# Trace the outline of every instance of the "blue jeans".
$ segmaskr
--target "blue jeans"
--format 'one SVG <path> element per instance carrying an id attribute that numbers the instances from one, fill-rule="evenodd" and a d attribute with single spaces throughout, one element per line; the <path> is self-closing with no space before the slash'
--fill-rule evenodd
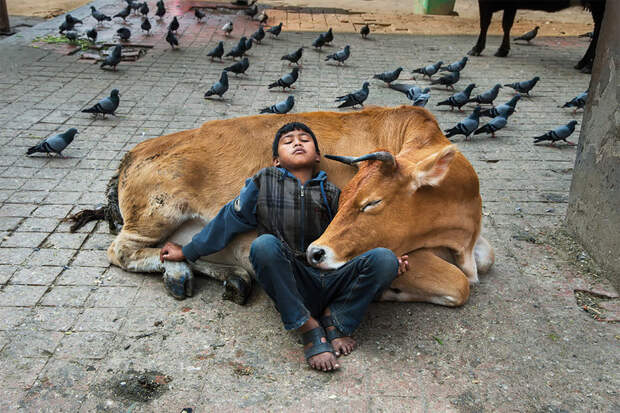
<path id="1" fill-rule="evenodd" d="M 383 248 L 375 248 L 351 260 L 338 269 L 330 271 L 323 271 L 310 266 L 306 262 L 292 256 L 278 238 L 270 234 L 264 234 L 253 240 L 250 251 L 250 258 L 258 282 L 275 303 L 286 329 L 297 329 L 307 322 L 310 316 L 318 319 L 328 306 L 335 325 L 342 334 L 349 335 L 358 327 L 370 303 L 388 287 L 398 274 L 398 259 L 391 250 Z"/>

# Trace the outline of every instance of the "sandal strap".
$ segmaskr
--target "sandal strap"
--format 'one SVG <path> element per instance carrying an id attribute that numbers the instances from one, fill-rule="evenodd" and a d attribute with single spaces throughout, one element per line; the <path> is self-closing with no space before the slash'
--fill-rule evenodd
<path id="1" fill-rule="evenodd" d="M 339 338 L 344 337 L 335 324 L 330 314 L 326 316 L 321 316 L 320 321 L 321 325 L 325 328 L 327 338 L 330 342 L 335 339 Z M 327 329 L 330 327 L 334 327 L 334 329 Z"/>
<path id="2" fill-rule="evenodd" d="M 332 345 L 329 341 L 325 342 L 321 342 L 321 338 L 325 337 L 327 336 L 323 327 L 319 326 L 302 334 L 302 339 L 304 346 L 311 343 L 313 344 L 310 348 L 304 349 L 304 353 L 306 360 L 307 360 L 315 355 L 326 352 L 334 352 Z"/>

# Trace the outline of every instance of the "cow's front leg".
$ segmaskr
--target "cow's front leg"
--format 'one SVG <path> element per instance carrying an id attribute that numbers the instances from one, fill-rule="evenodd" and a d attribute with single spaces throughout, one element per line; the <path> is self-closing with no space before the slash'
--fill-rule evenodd
<path id="1" fill-rule="evenodd" d="M 502 43 L 500 47 L 495 54 L 496 57 L 505 57 L 509 54 L 510 48 L 510 32 L 513 25 L 516 12 L 516 8 L 506 8 L 503 12 L 502 26 L 503 32 L 503 38 Z"/>
<path id="2" fill-rule="evenodd" d="M 582 59 L 575 65 L 575 69 L 580 70 L 585 73 L 591 73 L 597 44 L 605 9 L 605 4 L 603 1 L 602 4 L 593 4 L 591 12 L 595 25 L 592 38 L 590 42 L 589 46 Z"/>
<path id="3" fill-rule="evenodd" d="M 486 43 L 486 37 L 489 25 L 490 25 L 492 17 L 492 13 L 491 9 L 489 5 L 484 5 L 479 0 L 480 18 L 480 33 L 476 43 L 472 49 L 468 53 L 468 55 L 475 56 L 480 56 L 485 47 Z"/>
<path id="4" fill-rule="evenodd" d="M 452 307 L 461 306 L 469 299 L 469 282 L 466 276 L 459 268 L 439 257 L 430 250 L 419 250 L 409 253 L 410 270 L 396 278 L 388 289 L 384 291 L 380 299 L 381 301 L 426 302 Z"/>

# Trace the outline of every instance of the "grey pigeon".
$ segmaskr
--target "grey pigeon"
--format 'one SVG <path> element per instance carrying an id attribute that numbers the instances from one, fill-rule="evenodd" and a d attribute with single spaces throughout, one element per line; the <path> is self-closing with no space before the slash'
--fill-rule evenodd
<path id="1" fill-rule="evenodd" d="M 331 59 L 338 62 L 343 65 L 346 60 L 350 57 L 350 46 L 346 45 L 343 49 L 335 53 L 327 55 L 325 59 L 325 61 L 327 61 Z"/>
<path id="2" fill-rule="evenodd" d="M 357 105 L 363 106 L 363 102 L 368 98 L 369 92 L 369 82 L 364 82 L 361 89 L 356 91 L 336 98 L 335 102 L 343 102 L 337 108 L 349 107 L 353 107 Z"/>
<path id="3" fill-rule="evenodd" d="M 76 24 L 80 24 L 83 22 L 80 20 L 75 18 L 69 14 L 68 13 L 65 17 L 65 21 L 59 26 L 59 32 L 62 33 L 72 30 Z"/>
<path id="4" fill-rule="evenodd" d="M 213 95 L 218 95 L 221 99 L 223 95 L 229 88 L 228 79 L 228 73 L 224 70 L 221 74 L 219 81 L 214 84 L 204 95 L 205 98 L 209 97 Z"/>
<path id="5" fill-rule="evenodd" d="M 207 56 L 211 57 L 211 62 L 214 58 L 218 58 L 221 60 L 224 53 L 223 41 L 220 41 L 216 47 L 207 53 Z"/>
<path id="6" fill-rule="evenodd" d="M 148 14 L 150 10 L 149 9 L 147 2 L 145 2 L 147 1 L 143 2 L 139 10 L 142 15 L 146 17 Z"/>
<path id="7" fill-rule="evenodd" d="M 334 39 L 333 32 L 332 28 L 330 27 L 327 32 L 323 33 L 325 44 L 331 43 L 333 40 Z"/>
<path id="8" fill-rule="evenodd" d="M 455 72 L 457 71 L 459 72 L 464 69 L 468 60 L 468 56 L 464 56 L 463 58 L 458 61 L 453 63 L 442 67 L 438 70 L 443 71 Z"/>
<path id="9" fill-rule="evenodd" d="M 110 94 L 110 96 L 100 100 L 97 104 L 89 108 L 82 110 L 83 113 L 91 113 L 95 115 L 95 119 L 100 113 L 105 119 L 105 115 L 110 114 L 116 116 L 115 112 L 118 107 L 120 102 L 118 89 L 113 89 Z"/>
<path id="10" fill-rule="evenodd" d="M 520 93 L 524 93 L 529 95 L 529 93 L 536 84 L 536 83 L 541 79 L 537 76 L 529 80 L 507 84 L 503 86 L 509 87 Z"/>
<path id="11" fill-rule="evenodd" d="M 578 109 L 582 109 L 585 105 L 588 97 L 589 90 L 585 90 L 587 91 L 581 93 L 563 105 L 562 108 L 572 107 L 574 108 L 573 113 L 574 115 Z"/>
<path id="12" fill-rule="evenodd" d="M 303 47 L 300 47 L 300 48 L 293 52 L 289 54 L 285 55 L 281 57 L 281 60 L 285 60 L 289 61 L 289 66 L 292 62 L 300 66 L 299 61 L 301 59 L 303 52 Z"/>
<path id="13" fill-rule="evenodd" d="M 402 67 L 399 67 L 393 71 L 388 71 L 378 74 L 374 74 L 373 78 L 381 80 L 386 83 L 387 83 L 388 86 L 393 82 L 398 79 L 399 76 L 403 69 Z"/>
<path id="14" fill-rule="evenodd" d="M 245 43 L 244 48 L 244 55 L 248 54 L 247 53 L 252 47 L 254 40 L 253 38 L 248 38 Z"/>
<path id="15" fill-rule="evenodd" d="M 157 3 L 157 9 L 155 13 L 155 14 L 160 20 L 166 13 L 166 9 L 163 0 L 159 0 Z"/>
<path id="16" fill-rule="evenodd" d="M 125 41 L 125 42 L 129 41 L 129 40 L 131 36 L 131 31 L 127 28 L 122 27 L 124 28 L 119 28 L 116 33 L 119 37 L 121 41 Z"/>
<path id="17" fill-rule="evenodd" d="M 362 38 L 365 39 L 367 38 L 370 33 L 370 29 L 367 23 L 361 28 L 360 33 Z"/>
<path id="18" fill-rule="evenodd" d="M 264 108 L 260 110 L 260 114 L 266 113 L 281 114 L 285 114 L 289 112 L 293 108 L 294 104 L 294 96 L 289 95 L 286 100 L 277 103 L 269 107 Z"/>
<path id="19" fill-rule="evenodd" d="M 93 6 L 91 6 L 91 16 L 100 24 L 104 21 L 111 21 L 112 19 L 111 17 L 104 14 L 105 13 L 100 12 Z"/>
<path id="20" fill-rule="evenodd" d="M 246 56 L 240 61 L 236 62 L 230 66 L 226 67 L 224 70 L 232 72 L 236 75 L 240 74 L 244 74 L 245 72 L 249 67 L 249 60 Z"/>
<path id="21" fill-rule="evenodd" d="M 265 11 L 263 10 L 259 16 L 258 15 L 257 19 L 261 25 L 266 23 L 267 22 L 269 17 Z"/>
<path id="22" fill-rule="evenodd" d="M 493 117 L 502 116 L 506 118 L 506 119 L 514 113 L 515 109 L 517 103 L 521 97 L 521 95 L 517 94 L 507 102 L 496 107 L 491 108 L 480 112 L 480 117 Z"/>
<path id="23" fill-rule="evenodd" d="M 443 63 L 443 61 L 436 62 L 436 63 L 415 69 L 411 72 L 414 73 L 418 73 L 423 75 L 424 76 L 428 76 L 430 80 L 434 74 L 437 73 Z"/>
<path id="24" fill-rule="evenodd" d="M 568 124 L 557 128 L 553 130 L 549 131 L 543 135 L 534 138 L 534 143 L 537 143 L 546 141 L 550 141 L 552 146 L 558 141 L 563 141 L 570 145 L 575 145 L 575 143 L 565 140 L 574 132 L 577 121 L 572 119 Z"/>
<path id="25" fill-rule="evenodd" d="M 317 38 L 313 41 L 312 46 L 319 49 L 320 50 L 325 44 L 325 39 L 324 34 L 321 33 Z"/>
<path id="26" fill-rule="evenodd" d="M 65 21 L 69 22 L 70 24 L 74 26 L 77 24 L 83 24 L 82 20 L 78 19 L 74 17 L 70 14 L 67 14 L 65 17 Z"/>
<path id="27" fill-rule="evenodd" d="M 276 87 L 282 87 L 284 92 L 286 87 L 293 89 L 292 84 L 296 82 L 298 78 L 299 74 L 299 67 L 294 67 L 291 72 L 283 76 L 275 82 L 271 83 L 268 87 L 270 89 Z"/>
<path id="28" fill-rule="evenodd" d="M 491 89 L 484 92 L 474 97 L 469 99 L 468 102 L 475 102 L 479 104 L 493 104 L 493 101 L 498 97 L 499 89 L 503 87 L 499 84 L 495 84 Z"/>
<path id="29" fill-rule="evenodd" d="M 230 21 L 226 23 L 222 26 L 221 30 L 225 33 L 225 36 L 229 36 L 230 34 L 233 30 L 233 25 L 232 21 Z"/>
<path id="30" fill-rule="evenodd" d="M 173 19 L 171 22 L 168 27 L 168 30 L 173 32 L 177 32 L 177 31 L 180 26 L 180 25 L 176 16 L 175 15 Z"/>
<path id="31" fill-rule="evenodd" d="M 62 157 L 62 152 L 73 140 L 75 136 L 78 132 L 76 128 L 71 128 L 63 133 L 52 136 L 45 139 L 40 143 L 34 146 L 30 147 L 27 151 L 27 156 L 37 152 L 49 154 L 52 153 L 56 153 Z"/>
<path id="32" fill-rule="evenodd" d="M 420 87 L 412 85 L 400 84 L 391 84 L 389 87 L 394 90 L 398 91 L 405 94 L 410 101 L 414 102 L 419 95 L 428 93 L 430 92 L 430 88 L 421 89 Z"/>
<path id="33" fill-rule="evenodd" d="M 75 31 L 66 31 L 64 35 L 71 43 L 75 43 L 78 39 L 78 33 Z"/>
<path id="34" fill-rule="evenodd" d="M 242 36 L 236 46 L 235 46 L 225 55 L 226 57 L 230 56 L 234 59 L 233 60 L 237 57 L 242 57 L 245 52 L 246 42 L 247 38 L 244 36 Z"/>
<path id="35" fill-rule="evenodd" d="M 274 37 L 278 37 L 282 30 L 283 23 L 281 21 L 279 24 L 268 29 L 266 32 L 271 34 L 273 38 Z"/>
<path id="36" fill-rule="evenodd" d="M 264 39 L 265 35 L 265 33 L 263 25 L 261 24 L 257 30 L 257 31 L 252 34 L 251 37 L 252 38 L 259 44 L 261 43 L 262 39 Z"/>
<path id="37" fill-rule="evenodd" d="M 429 100 L 431 95 L 430 94 L 430 88 L 425 88 L 426 92 L 417 95 L 413 100 L 412 104 L 415 106 L 421 107 L 425 107 Z"/>
<path id="38" fill-rule="evenodd" d="M 138 13 L 141 8 L 143 5 L 143 3 L 133 1 L 129 2 L 128 0 L 128 5 L 133 12 L 134 10 L 134 13 Z"/>
<path id="39" fill-rule="evenodd" d="M 206 18 L 206 14 L 203 11 L 198 8 L 195 8 L 194 10 L 194 14 L 196 18 L 200 23 L 205 16 Z"/>
<path id="40" fill-rule="evenodd" d="M 534 29 L 526 33 L 521 36 L 515 38 L 514 41 L 521 40 L 527 41 L 528 43 L 536 37 L 539 29 L 541 27 L 537 26 Z"/>
<path id="41" fill-rule="evenodd" d="M 431 84 L 437 84 L 444 85 L 444 86 L 452 88 L 454 91 L 454 87 L 453 85 L 457 83 L 460 79 L 460 72 L 456 71 L 458 72 L 450 72 L 447 74 L 443 76 L 433 80 L 431 80 Z"/>
<path id="42" fill-rule="evenodd" d="M 481 109 L 478 105 L 474 110 L 474 112 L 466 118 L 458 123 L 454 127 L 444 131 L 447 138 L 460 134 L 464 135 L 466 140 L 479 126 L 479 114 Z"/>
<path id="43" fill-rule="evenodd" d="M 179 43 L 178 39 L 172 30 L 168 29 L 168 31 L 165 37 L 165 39 L 171 47 L 173 50 L 177 45 L 178 47 Z"/>
<path id="44" fill-rule="evenodd" d="M 151 31 L 152 26 L 148 18 L 149 17 L 144 17 L 144 19 L 141 25 L 141 29 L 147 32 L 147 34 L 150 34 L 150 29 Z"/>
<path id="45" fill-rule="evenodd" d="M 495 132 L 505 127 L 507 123 L 507 119 L 503 116 L 500 115 L 493 118 L 492 120 L 475 131 L 474 134 L 475 135 L 482 133 L 490 133 L 492 136 L 492 138 L 495 138 Z"/>
<path id="46" fill-rule="evenodd" d="M 130 15 L 131 11 L 131 9 L 128 5 L 126 8 L 122 10 L 118 13 L 113 16 L 114 18 L 119 17 L 120 17 L 124 20 L 122 21 L 126 21 L 126 18 Z"/>
<path id="47" fill-rule="evenodd" d="M 253 6 L 248 8 L 244 10 L 244 14 L 252 19 L 252 18 L 258 14 L 258 7 L 255 3 Z"/>
<path id="48" fill-rule="evenodd" d="M 116 71 L 116 67 L 121 60 L 122 52 L 122 47 L 119 45 L 115 45 L 112 50 L 112 51 L 104 60 L 100 66 L 102 68 L 106 66 L 110 66 L 113 67 L 114 71 Z"/>
<path id="49" fill-rule="evenodd" d="M 467 103 L 470 97 L 472 90 L 477 86 L 472 83 L 467 86 L 465 90 L 454 94 L 449 97 L 445 100 L 438 103 L 437 102 L 437 106 L 449 105 L 451 110 L 456 106 L 461 112 L 461 107 Z"/>
<path id="50" fill-rule="evenodd" d="M 98 34 L 95 28 L 92 28 L 86 32 L 87 37 L 94 43 L 97 40 Z"/>

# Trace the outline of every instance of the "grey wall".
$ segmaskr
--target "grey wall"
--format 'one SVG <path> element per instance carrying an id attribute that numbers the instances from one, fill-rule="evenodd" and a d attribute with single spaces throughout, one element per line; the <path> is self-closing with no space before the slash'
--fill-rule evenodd
<path id="1" fill-rule="evenodd" d="M 610 273 L 612 283 L 620 292 L 620 114 L 618 107 L 620 52 L 620 0 L 607 1 L 606 9 L 592 74 L 589 98 L 584 114 L 570 194 L 567 220 L 569 228 L 586 248 L 592 257 Z"/>

